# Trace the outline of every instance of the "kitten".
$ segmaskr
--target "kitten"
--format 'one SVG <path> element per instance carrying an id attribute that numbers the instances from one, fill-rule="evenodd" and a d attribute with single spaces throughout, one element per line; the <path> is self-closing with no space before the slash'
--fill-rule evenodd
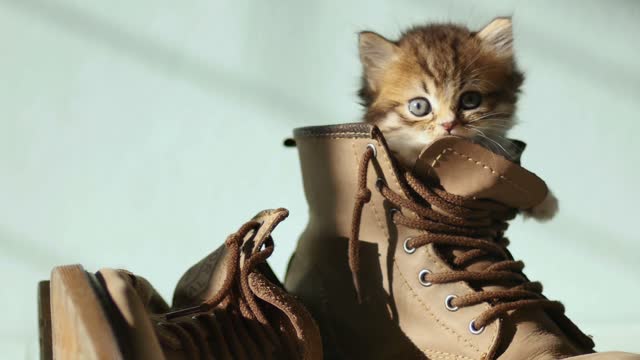
<path id="1" fill-rule="evenodd" d="M 408 169 L 412 168 L 421 150 L 436 138 L 451 135 L 467 138 L 507 157 L 514 155 L 514 147 L 505 134 L 515 124 L 514 117 L 519 91 L 524 79 L 523 74 L 517 69 L 513 53 L 512 25 L 510 18 L 497 18 L 478 32 L 472 32 L 463 26 L 438 24 L 415 27 L 404 33 L 398 41 L 391 41 L 373 32 L 361 32 L 359 36 L 359 52 L 363 70 L 362 87 L 359 94 L 366 109 L 364 121 L 377 125 L 384 134 L 390 148 L 401 164 Z M 557 199 L 550 193 L 545 201 L 529 211 L 529 215 L 540 220 L 551 219 L 557 210 Z"/>

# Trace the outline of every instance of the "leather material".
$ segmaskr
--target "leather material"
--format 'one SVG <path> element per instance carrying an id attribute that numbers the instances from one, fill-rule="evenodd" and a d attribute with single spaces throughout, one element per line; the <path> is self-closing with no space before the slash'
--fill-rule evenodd
<path id="1" fill-rule="evenodd" d="M 449 136 L 438 139 L 424 149 L 419 156 L 413 171 L 416 176 L 424 179 L 436 181 L 448 192 L 456 195 L 481 199 L 488 199 L 520 209 L 529 209 L 541 203 L 547 195 L 548 191 L 546 184 L 539 177 L 518 165 L 492 152 L 481 146 L 456 137 Z"/>
<path id="2" fill-rule="evenodd" d="M 285 281 L 286 289 L 301 298 L 319 322 L 327 355 L 331 358 L 387 359 L 391 358 L 484 359 L 499 355 L 499 359 L 549 359 L 589 353 L 590 349 L 579 349 L 551 319 L 541 312 L 516 312 L 504 319 L 491 322 L 479 336 L 469 332 L 469 323 L 490 306 L 486 303 L 461 308 L 454 312 L 445 309 L 445 297 L 476 291 L 464 282 L 422 286 L 417 273 L 424 269 L 434 272 L 452 270 L 430 244 L 410 254 L 403 250 L 404 239 L 423 233 L 418 230 L 396 225 L 391 222 L 389 205 L 376 189 L 376 179 L 383 179 L 394 192 L 406 195 L 397 166 L 379 130 L 372 125 L 358 124 L 296 129 L 294 136 L 299 151 L 305 192 L 309 207 L 309 222 L 292 257 Z M 444 138 L 423 151 L 415 171 L 425 179 L 441 181 L 446 190 L 456 194 L 502 202 L 521 209 L 532 207 L 544 199 L 547 189 L 543 181 L 518 165 L 460 138 Z M 360 230 L 360 284 L 363 300 L 361 304 L 357 302 L 347 258 L 347 244 L 357 188 L 357 171 L 360 158 L 370 144 L 376 148 L 376 156 L 368 170 L 367 187 L 372 190 L 371 201 L 364 206 Z M 403 208 L 403 215 L 415 216 Z"/>
<path id="3" fill-rule="evenodd" d="M 178 282 L 174 291 L 173 302 L 173 308 L 179 308 L 191 306 L 198 304 L 212 297 L 219 291 L 227 275 L 227 269 L 226 262 L 230 261 L 227 247 L 221 246 L 187 270 Z M 277 225 L 288 216 L 288 211 L 284 209 L 274 209 L 272 210 L 264 210 L 255 215 L 252 219 L 262 224 L 255 234 L 248 234 L 243 245 L 242 259 L 244 259 L 246 253 L 254 250 L 253 245 L 252 238 L 257 238 L 268 237 Z M 268 275 L 271 281 L 279 283 L 276 277 L 268 266 L 262 266 L 260 270 Z M 242 260 L 241 266 L 245 265 Z"/>
<path id="4" fill-rule="evenodd" d="M 143 299 L 139 295 L 152 292 L 152 287 L 136 289 L 132 283 L 132 279 L 127 272 L 106 268 L 99 271 L 103 278 L 109 294 L 125 320 L 128 327 L 128 332 L 127 337 L 131 344 L 130 348 L 133 350 L 132 359 L 165 359 L 162 349 L 157 338 Z"/>
<path id="5" fill-rule="evenodd" d="M 104 280 L 106 290 L 124 319 L 127 326 L 124 336 L 128 341 L 128 348 L 130 352 L 126 357 L 131 359 L 176 360 L 186 360 L 191 359 L 180 347 L 178 339 L 164 328 L 158 328 L 157 323 L 162 321 L 162 313 L 156 313 L 151 309 L 169 310 L 162 305 L 164 301 L 146 279 L 124 270 L 104 268 L 98 272 Z M 172 340 L 176 344 L 175 348 L 160 345 L 159 333 L 165 338 L 164 342 L 171 342 L 166 339 Z"/>
<path id="6" fill-rule="evenodd" d="M 219 291 L 227 274 L 225 263 L 225 259 L 227 259 L 228 250 L 225 246 L 221 246 L 190 268 L 180 279 L 175 289 L 172 303 L 174 308 L 179 308 L 191 306 L 204 301 Z"/>

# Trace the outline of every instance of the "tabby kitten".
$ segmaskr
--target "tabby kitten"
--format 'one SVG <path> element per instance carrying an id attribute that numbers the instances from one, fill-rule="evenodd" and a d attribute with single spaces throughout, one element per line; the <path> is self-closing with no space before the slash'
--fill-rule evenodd
<path id="1" fill-rule="evenodd" d="M 467 138 L 507 157 L 512 157 L 515 149 L 505 134 L 515 124 L 514 117 L 519 90 L 524 78 L 516 66 L 513 53 L 512 24 L 510 18 L 497 18 L 478 32 L 473 32 L 462 26 L 447 24 L 438 24 L 415 27 L 404 33 L 398 41 L 391 41 L 373 32 L 361 32 L 359 36 L 359 50 L 363 71 L 362 87 L 359 94 L 366 109 L 364 121 L 377 125 L 384 134 L 390 148 L 401 164 L 408 169 L 412 168 L 421 150 L 438 137 L 452 135 Z M 551 219 L 557 209 L 557 201 L 550 192 L 548 198 L 540 205 L 530 211 L 529 215 L 541 220 Z"/>

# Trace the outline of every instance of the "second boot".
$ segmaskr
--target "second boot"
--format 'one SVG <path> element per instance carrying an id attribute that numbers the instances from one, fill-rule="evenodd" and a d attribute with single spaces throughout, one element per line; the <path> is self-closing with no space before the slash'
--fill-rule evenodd
<path id="1" fill-rule="evenodd" d="M 316 324 L 304 307 L 283 289 L 266 262 L 274 248 L 271 231 L 289 214 L 284 208 L 262 212 L 229 237 L 224 245 L 193 267 L 183 278 L 176 291 L 178 302 L 171 309 L 145 279 L 123 270 L 103 269 L 95 274 L 88 273 L 78 265 L 62 266 L 54 268 L 49 286 L 41 288 L 40 298 L 42 323 L 51 325 L 41 327 L 42 358 L 73 359 L 297 359 L 317 360 L 323 358 L 320 337 Z M 190 295 L 201 295 L 197 299 Z"/>

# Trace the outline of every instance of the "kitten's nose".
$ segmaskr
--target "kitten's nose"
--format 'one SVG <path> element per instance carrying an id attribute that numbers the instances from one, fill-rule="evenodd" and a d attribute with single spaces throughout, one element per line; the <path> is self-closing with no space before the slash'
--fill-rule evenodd
<path id="1" fill-rule="evenodd" d="M 453 128 L 457 125 L 457 122 L 455 121 L 449 121 L 451 122 L 442 123 L 441 125 L 446 131 L 450 133 Z"/>

